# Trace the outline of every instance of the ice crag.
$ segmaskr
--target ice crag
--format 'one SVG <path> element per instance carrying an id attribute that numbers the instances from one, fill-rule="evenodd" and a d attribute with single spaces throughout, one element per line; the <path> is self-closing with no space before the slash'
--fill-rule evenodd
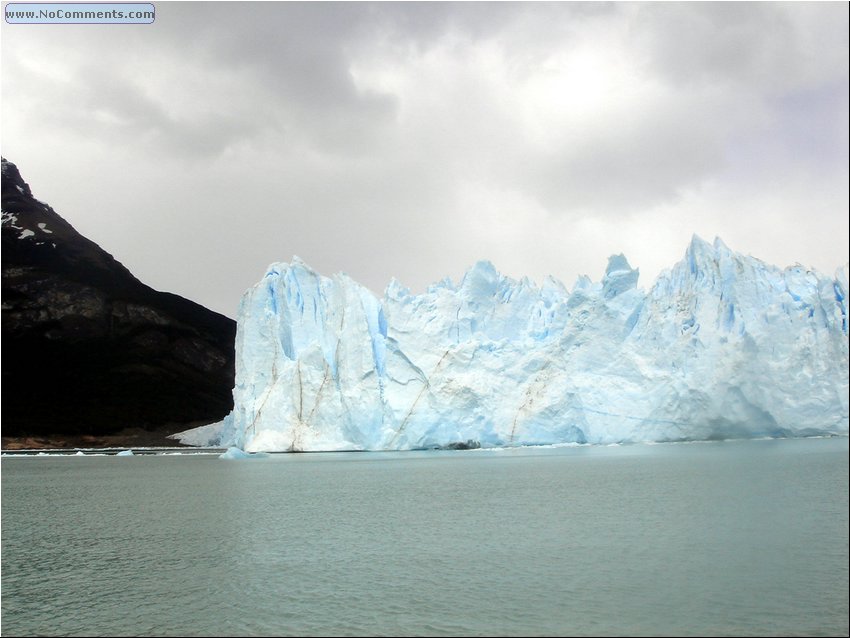
<path id="1" fill-rule="evenodd" d="M 603 443 L 848 433 L 847 267 L 831 278 L 795 265 L 783 270 L 729 250 L 719 239 L 713 245 L 694 237 L 682 261 L 660 275 L 648 293 L 636 287 L 638 274 L 622 255 L 612 257 L 600 284 L 581 276 L 571 292 L 551 277 L 540 286 L 500 275 L 490 262 L 478 262 L 456 286 L 448 279 L 415 296 L 393 280 L 381 301 L 344 274 L 322 277 L 297 258 L 291 263 L 271 265 L 262 281 L 246 292 L 239 311 L 234 412 L 222 423 L 216 443 L 252 451 L 398 449 L 443 447 L 470 442 L 484 447 L 572 442 Z"/>

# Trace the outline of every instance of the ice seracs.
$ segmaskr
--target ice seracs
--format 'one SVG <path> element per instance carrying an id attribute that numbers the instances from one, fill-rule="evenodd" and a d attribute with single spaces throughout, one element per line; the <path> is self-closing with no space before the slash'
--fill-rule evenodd
<path id="1" fill-rule="evenodd" d="M 380 300 L 344 274 L 322 277 L 299 259 L 271 266 L 261 281 L 246 292 L 239 311 L 234 412 L 219 427 L 204 430 L 203 443 L 236 446 L 248 451 L 400 449 L 444 447 L 471 442 L 484 446 L 655 441 L 848 433 L 847 267 L 831 278 L 796 265 L 783 270 L 731 250 L 718 239 L 712 245 L 694 236 L 682 261 L 660 275 L 648 292 L 637 287 L 639 274 L 622 255 L 612 256 L 600 284 L 581 276 L 570 293 L 560 282 L 548 277 L 541 286 L 501 275 L 490 262 L 477 262 L 457 285 L 446 279 L 417 296 L 393 280 Z"/>

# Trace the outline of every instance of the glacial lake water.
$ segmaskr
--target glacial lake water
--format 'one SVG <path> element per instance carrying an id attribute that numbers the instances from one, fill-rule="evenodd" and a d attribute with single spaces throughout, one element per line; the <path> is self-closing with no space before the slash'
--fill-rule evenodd
<path id="1" fill-rule="evenodd" d="M 832 439 L 736 441 L 711 443 L 428 452 L 275 455 L 265 459 L 223 461 L 214 456 L 8 457 L 2 458 L 2 632 L 11 635 L 848 635 L 848 438 Z"/>

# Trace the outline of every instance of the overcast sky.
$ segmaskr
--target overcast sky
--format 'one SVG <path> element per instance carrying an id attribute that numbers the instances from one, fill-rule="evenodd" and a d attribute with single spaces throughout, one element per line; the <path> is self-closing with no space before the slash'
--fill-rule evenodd
<path id="1" fill-rule="evenodd" d="M 681 258 L 693 232 L 710 240 L 719 235 L 731 248 L 781 266 L 798 262 L 831 273 L 848 258 L 848 3 L 587 3 L 158 3 L 154 25 L 2 26 L 2 155 L 17 164 L 36 195 L 152 287 L 178 293 L 234 318 L 241 294 L 261 277 L 268 264 L 298 255 L 324 275 L 344 271 L 379 294 L 393 275 L 416 292 L 447 275 L 456 280 L 478 259 L 489 259 L 505 274 L 537 280 L 550 273 L 570 287 L 579 273 L 600 279 L 609 255 L 622 252 L 640 269 L 642 287 Z"/>

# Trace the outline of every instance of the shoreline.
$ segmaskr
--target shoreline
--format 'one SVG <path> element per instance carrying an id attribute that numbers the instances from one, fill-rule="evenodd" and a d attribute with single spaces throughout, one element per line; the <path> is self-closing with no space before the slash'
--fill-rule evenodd
<path id="1" fill-rule="evenodd" d="M 56 450 L 130 448 L 159 448 L 194 449 L 194 446 L 186 445 L 175 439 L 167 438 L 171 435 L 193 425 L 186 426 L 178 425 L 150 430 L 139 428 L 125 428 L 112 434 L 104 435 L 70 434 L 52 434 L 25 436 L 2 436 L 2 445 L 0 445 L 0 452 L 9 452 L 23 450 Z"/>

